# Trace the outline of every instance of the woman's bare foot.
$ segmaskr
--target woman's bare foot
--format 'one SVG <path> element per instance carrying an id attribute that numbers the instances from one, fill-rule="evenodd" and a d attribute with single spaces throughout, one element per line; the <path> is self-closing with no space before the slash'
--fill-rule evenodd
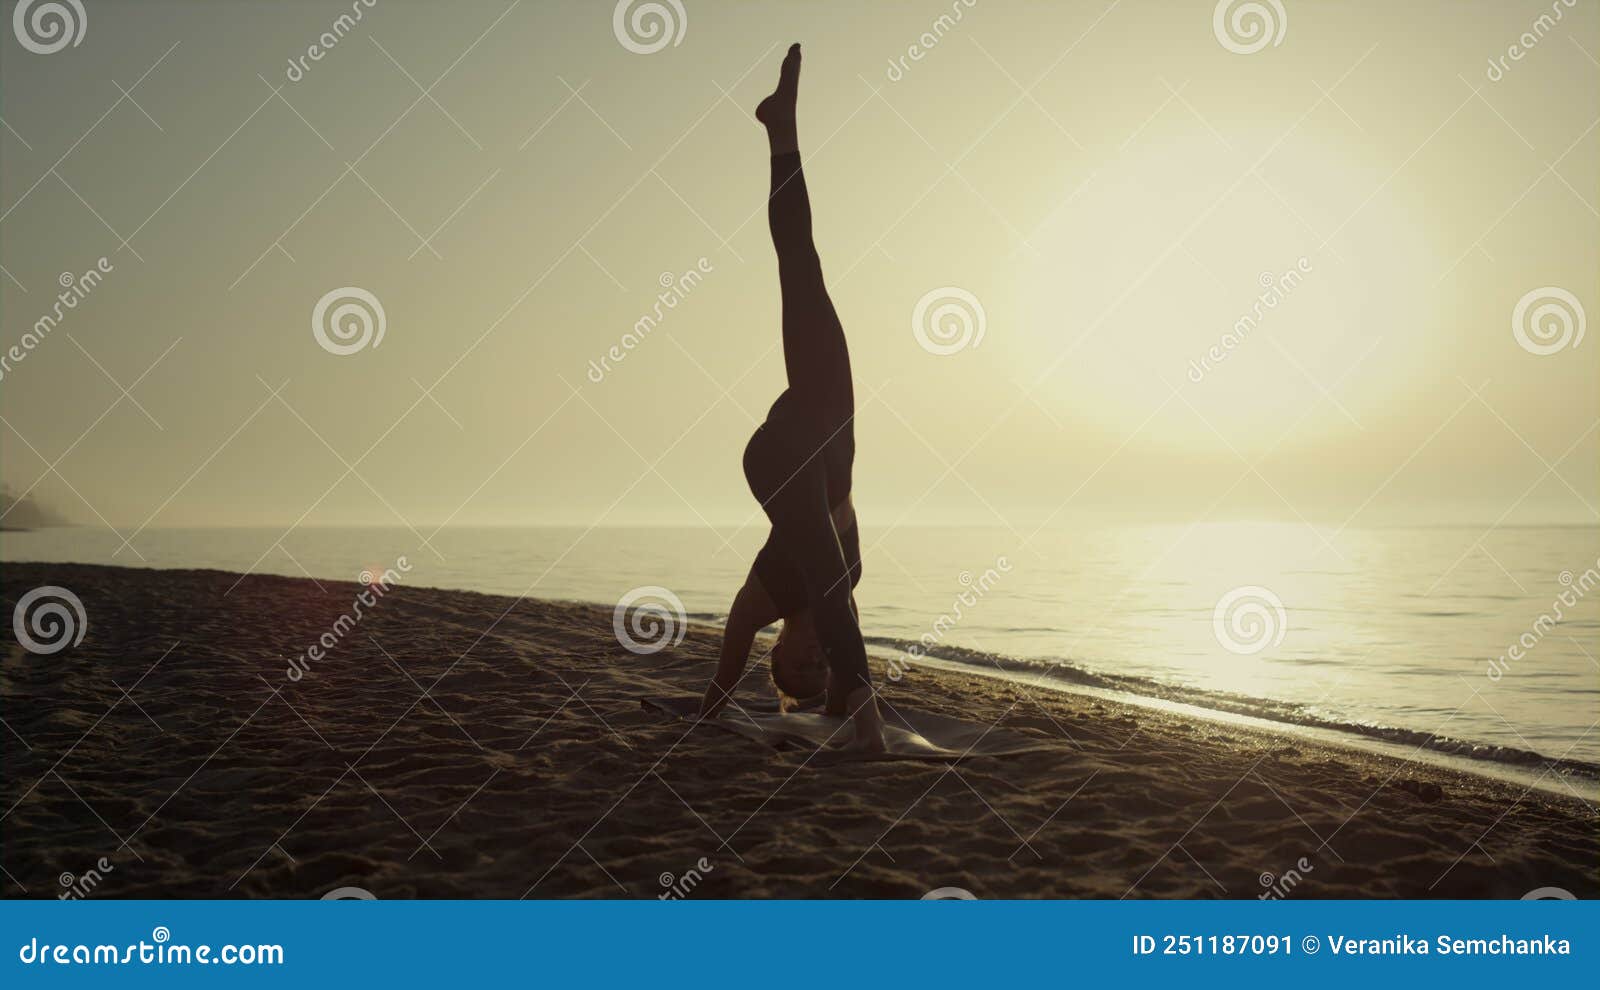
<path id="1" fill-rule="evenodd" d="M 791 46 L 782 63 L 778 85 L 774 91 L 757 106 L 755 116 L 767 129 L 771 150 L 774 155 L 798 150 L 796 123 L 796 111 L 801 54 L 800 46 L 797 42 Z"/>
<path id="2" fill-rule="evenodd" d="M 847 699 L 847 706 L 851 713 L 851 721 L 854 735 L 852 740 L 841 749 L 850 752 L 880 754 L 886 751 L 883 720 L 877 706 L 872 687 L 864 686 L 852 692 Z"/>

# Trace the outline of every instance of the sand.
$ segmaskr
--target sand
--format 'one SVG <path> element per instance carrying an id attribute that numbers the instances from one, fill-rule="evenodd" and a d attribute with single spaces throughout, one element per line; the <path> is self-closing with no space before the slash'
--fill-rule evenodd
<path id="1" fill-rule="evenodd" d="M 63 565 L 7 564 L 0 575 L 7 615 L 25 592 L 46 583 L 70 588 L 83 601 L 89 625 L 82 643 L 50 656 L 29 655 L 12 637 L 0 671 L 4 773 L 0 804 L 0 886 L 8 896 L 319 898 L 338 888 L 360 888 L 379 898 L 760 897 L 915 898 L 944 887 L 986 898 L 1520 897 L 1537 887 L 1600 895 L 1600 825 L 1583 801 L 1458 772 L 1097 699 L 918 668 L 886 690 L 890 704 L 988 722 L 1060 743 L 1046 752 L 949 764 L 815 765 L 804 752 L 781 750 L 643 710 L 642 695 L 699 693 L 716 654 L 717 630 L 692 625 L 679 645 L 642 657 L 618 645 L 609 608 L 398 586 L 336 637 L 337 645 L 298 682 L 286 669 L 351 609 L 358 585 L 277 577 Z M 749 698 L 762 697 L 763 673 L 746 680 Z"/>

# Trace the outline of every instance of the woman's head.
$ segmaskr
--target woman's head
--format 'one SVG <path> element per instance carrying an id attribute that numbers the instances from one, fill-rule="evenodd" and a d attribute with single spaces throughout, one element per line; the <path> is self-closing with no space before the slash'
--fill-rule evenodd
<path id="1" fill-rule="evenodd" d="M 828 667 L 825 656 L 817 639 L 810 612 L 807 611 L 784 619 L 771 655 L 770 673 L 783 710 L 787 711 L 798 701 L 822 694 L 827 688 Z"/>

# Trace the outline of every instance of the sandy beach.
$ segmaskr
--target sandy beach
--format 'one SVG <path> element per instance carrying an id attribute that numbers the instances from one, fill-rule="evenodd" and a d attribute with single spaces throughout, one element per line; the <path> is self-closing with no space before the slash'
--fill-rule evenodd
<path id="1" fill-rule="evenodd" d="M 609 608 L 398 586 L 351 622 L 358 584 L 202 571 L 162 571 L 70 565 L 7 564 L 2 575 L 6 613 L 34 587 L 60 585 L 81 598 L 88 625 L 81 643 L 45 657 L 28 653 L 12 636 L 0 673 L 4 776 L 0 799 L 0 881 L 6 896 L 317 898 L 346 887 L 384 898 L 914 897 L 953 887 L 981 898 L 1265 897 L 1318 898 L 1515 898 L 1553 887 L 1583 898 L 1600 895 L 1600 831 L 1594 811 L 1579 800 L 1454 771 L 1098 699 L 917 667 L 885 690 L 889 704 L 995 725 L 1058 744 L 1043 752 L 949 764 L 903 763 L 819 766 L 799 749 L 780 750 L 643 709 L 641 698 L 698 694 L 719 646 L 717 629 L 690 625 L 681 643 L 647 656 L 619 646 Z M 327 634 L 336 643 L 296 681 L 289 665 Z M 765 698 L 764 672 L 752 669 L 744 696 Z"/>

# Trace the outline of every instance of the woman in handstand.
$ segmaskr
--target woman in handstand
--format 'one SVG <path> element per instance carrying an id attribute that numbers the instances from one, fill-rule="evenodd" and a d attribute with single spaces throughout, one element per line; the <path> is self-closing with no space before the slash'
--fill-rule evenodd
<path id="1" fill-rule="evenodd" d="M 782 303 L 782 338 L 788 384 L 746 446 L 743 463 L 746 479 L 773 526 L 730 610 L 718 669 L 702 700 L 701 717 L 715 716 L 741 679 L 756 632 L 780 618 L 784 622 L 771 659 L 772 678 L 784 707 L 826 693 L 829 713 L 849 716 L 855 734 L 849 746 L 871 752 L 884 749 L 883 723 L 875 700 L 852 592 L 861 575 L 859 532 L 850 495 L 854 453 L 852 377 L 844 332 L 826 289 L 812 233 L 810 206 L 798 149 L 795 112 L 801 55 L 798 43 L 785 55 L 777 89 L 758 106 L 755 117 L 765 126 L 771 150 L 771 190 L 768 203 L 769 226 L 777 255 Z"/>

